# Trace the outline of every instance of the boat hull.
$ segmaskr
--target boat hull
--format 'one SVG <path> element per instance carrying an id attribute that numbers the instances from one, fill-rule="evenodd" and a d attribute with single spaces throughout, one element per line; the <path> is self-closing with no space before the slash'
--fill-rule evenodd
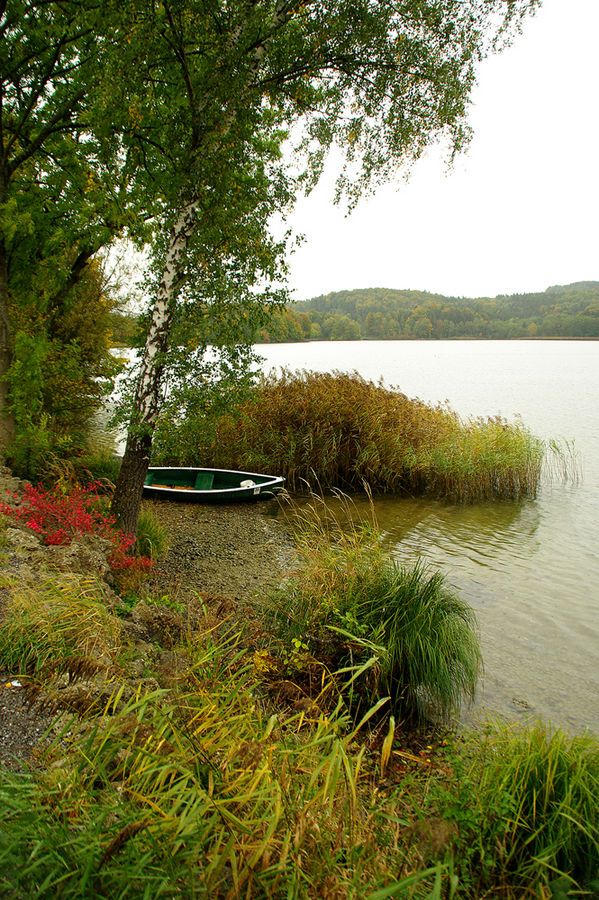
<path id="1" fill-rule="evenodd" d="M 142 494 L 148 498 L 173 500 L 179 502 L 214 503 L 229 503 L 270 498 L 284 490 L 284 478 L 280 476 L 264 475 L 257 473 L 228 470 L 187 467 L 149 467 Z"/>

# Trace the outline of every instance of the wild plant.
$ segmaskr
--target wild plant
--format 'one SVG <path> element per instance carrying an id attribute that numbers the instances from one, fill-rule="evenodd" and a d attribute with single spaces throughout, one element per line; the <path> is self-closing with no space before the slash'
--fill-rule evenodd
<path id="1" fill-rule="evenodd" d="M 502 817 L 500 833 L 496 829 L 494 865 L 498 871 L 529 882 L 536 879 L 547 884 L 561 875 L 569 877 L 582 890 L 599 879 L 599 744 L 591 734 L 570 736 L 561 730 L 552 730 L 540 721 L 528 727 L 499 725 L 490 732 L 480 760 L 478 799 L 490 822 L 509 799 L 509 809 Z"/>
<path id="2" fill-rule="evenodd" d="M 428 571 L 420 560 L 410 566 L 400 566 L 382 550 L 380 534 L 370 526 L 359 526 L 332 533 L 330 520 L 322 527 L 309 517 L 302 522 L 298 547 L 300 562 L 296 572 L 264 603 L 267 620 L 284 647 L 295 639 L 339 674 L 352 672 L 347 700 L 354 711 L 369 707 L 383 697 L 389 697 L 390 708 L 398 718 L 448 717 L 457 710 L 464 698 L 473 698 L 481 663 L 474 612 L 449 589 L 441 573 Z"/>
<path id="3" fill-rule="evenodd" d="M 253 669 L 233 639 L 212 643 L 208 639 L 195 647 L 195 667 L 177 693 L 139 691 L 115 716 L 107 713 L 117 705 L 113 697 L 106 711 L 80 729 L 75 721 L 66 722 L 55 746 L 56 762 L 27 776 L 0 775 L 0 891 L 44 897 L 117 896 L 121 897 L 282 898 L 313 900 L 324 897 L 378 898 L 409 895 L 422 881 L 432 884 L 441 898 L 444 873 L 442 865 L 419 871 L 395 853 L 390 873 L 385 850 L 377 846 L 361 808 L 360 783 L 364 752 L 357 747 L 360 732 L 338 713 L 317 719 L 308 729 L 302 715 L 282 719 L 265 711 L 255 693 Z"/>
<path id="4" fill-rule="evenodd" d="M 509 424 L 498 417 L 465 421 L 446 407 L 428 405 L 382 385 L 365 380 L 356 373 L 281 372 L 264 377 L 249 398 L 213 413 L 209 432 L 193 418 L 205 409 L 190 404 L 188 416 L 179 424 L 169 420 L 169 446 L 173 449 L 169 458 L 182 464 L 196 464 L 198 443 L 197 430 L 203 430 L 202 455 L 208 465 L 284 474 L 289 489 L 299 491 L 316 487 L 360 492 L 367 483 L 373 492 L 427 493 L 461 502 L 535 496 L 545 447 L 520 424 Z"/>
<path id="5" fill-rule="evenodd" d="M 103 665 L 114 665 L 121 648 L 121 625 L 108 611 L 101 582 L 74 576 L 58 575 L 43 582 L 28 584 L 22 580 L 16 581 L 4 580 L 9 594 L 0 628 L 0 660 L 7 669 L 24 674 L 49 673 L 60 670 L 72 660 L 79 659 L 95 660 Z"/>
<path id="6" fill-rule="evenodd" d="M 77 535 L 86 534 L 95 535 L 105 538 L 111 546 L 109 562 L 123 589 L 138 581 L 152 569 L 152 559 L 148 556 L 131 554 L 137 538 L 125 534 L 115 526 L 115 519 L 107 513 L 105 504 L 97 492 L 98 483 L 84 485 L 59 482 L 52 488 L 46 489 L 40 485 L 25 484 L 20 502 L 15 506 L 0 502 L 0 513 L 17 520 L 35 532 L 49 545 L 61 545 L 70 543 Z M 154 530 L 156 536 L 160 530 L 158 524 Z"/>
<path id="7" fill-rule="evenodd" d="M 138 556 L 145 557 L 155 560 L 163 558 L 168 551 L 169 543 L 169 535 L 167 529 L 150 508 L 143 507 L 139 516 L 135 549 Z"/>
<path id="8" fill-rule="evenodd" d="M 597 802 L 599 787 L 599 744 L 592 734 L 570 736 L 539 721 L 526 725 L 495 721 L 471 734 L 464 734 L 449 758 L 451 777 L 431 785 L 428 802 L 438 814 L 456 823 L 459 836 L 455 850 L 461 886 L 468 887 L 467 896 L 491 896 L 494 889 L 507 900 L 530 896 L 541 897 L 596 896 L 599 889 L 599 820 Z"/>

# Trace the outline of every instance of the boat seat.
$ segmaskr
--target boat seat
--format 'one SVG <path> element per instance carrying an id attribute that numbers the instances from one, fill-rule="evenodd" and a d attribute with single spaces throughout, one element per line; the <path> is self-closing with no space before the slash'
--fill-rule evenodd
<path id="1" fill-rule="evenodd" d="M 210 490 L 213 486 L 214 477 L 213 473 L 207 472 L 199 472 L 196 478 L 194 486 L 194 490 Z"/>

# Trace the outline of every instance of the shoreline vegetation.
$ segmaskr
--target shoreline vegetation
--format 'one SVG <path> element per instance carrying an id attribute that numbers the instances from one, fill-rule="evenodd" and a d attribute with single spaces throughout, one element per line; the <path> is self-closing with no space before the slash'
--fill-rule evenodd
<path id="1" fill-rule="evenodd" d="M 478 502 L 490 499 L 534 498 L 537 491 L 547 447 L 522 425 L 507 422 L 499 417 L 464 420 L 446 406 L 431 406 L 351 373 L 284 372 L 261 377 L 243 396 L 215 409 L 203 387 L 189 389 L 182 404 L 179 397 L 163 414 L 153 439 L 156 465 L 195 465 L 199 457 L 210 467 L 281 473 L 291 491 L 343 490 L 433 496 L 454 502 Z"/>
<path id="2" fill-rule="evenodd" d="M 4 507 L 0 661 L 38 703 L 56 717 L 49 746 L 39 747 L 22 772 L 0 767 L 0 891 L 10 896 L 282 898 L 380 900 L 391 897 L 550 899 L 598 895 L 599 835 L 596 800 L 599 783 L 599 745 L 594 735 L 571 736 L 538 721 L 526 726 L 495 721 L 474 731 L 452 732 L 451 715 L 474 690 L 481 663 L 473 612 L 447 589 L 442 575 L 419 566 L 400 568 L 384 555 L 375 525 L 359 522 L 348 529 L 318 501 L 293 522 L 291 552 L 275 580 L 276 554 L 271 550 L 266 582 L 250 564 L 233 598 L 221 582 L 217 596 L 206 590 L 191 560 L 204 557 L 219 532 L 223 556 L 264 517 L 257 506 L 203 512 L 197 547 L 183 523 L 190 506 L 169 505 L 170 519 L 160 521 L 160 503 L 145 504 L 137 547 L 154 558 L 154 570 L 116 568 L 110 540 L 85 528 L 84 506 L 104 520 L 104 498 L 81 490 L 64 477 L 37 494 L 17 489 L 14 511 Z M 176 556 L 182 567 L 167 577 Z"/>

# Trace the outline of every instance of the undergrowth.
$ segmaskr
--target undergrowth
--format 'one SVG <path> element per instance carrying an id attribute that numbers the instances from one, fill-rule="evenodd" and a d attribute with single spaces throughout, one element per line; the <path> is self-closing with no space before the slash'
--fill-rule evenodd
<path id="1" fill-rule="evenodd" d="M 95 482 L 85 485 L 60 481 L 51 488 L 25 482 L 22 497 L 13 497 L 17 504 L 0 502 L 0 513 L 19 522 L 36 533 L 46 544 L 52 546 L 69 544 L 80 535 L 89 535 L 105 539 L 110 549 L 108 560 L 111 568 L 115 575 L 119 589 L 126 590 L 138 584 L 145 574 L 151 570 L 154 558 L 166 551 L 167 539 L 165 530 L 149 512 L 142 516 L 138 542 L 134 536 L 126 535 L 116 526 L 114 517 L 109 514 L 106 498 L 100 494 L 102 485 Z M 137 554 L 132 552 L 134 548 L 138 550 Z"/>
<path id="2" fill-rule="evenodd" d="M 388 896 L 412 896 L 412 887 L 429 884 L 423 895 L 440 897 L 446 874 L 442 864 L 422 868 L 417 853 L 392 854 L 373 834 L 371 814 L 361 797 L 364 748 L 360 749 L 360 733 L 339 711 L 307 723 L 303 715 L 280 718 L 265 711 L 256 697 L 253 667 L 233 641 L 206 642 L 194 648 L 194 667 L 174 692 L 139 693 L 116 715 L 103 714 L 81 726 L 69 720 L 50 752 L 50 762 L 42 772 L 23 776 L 0 775 L 0 889 L 20 896 L 77 897 L 326 898 L 378 900 Z"/>
<path id="3" fill-rule="evenodd" d="M 434 900 L 501 898 L 508 900 L 595 897 L 599 847 L 596 800 L 599 774 L 599 748 L 594 737 L 570 738 L 538 726 L 530 730 L 491 725 L 485 732 L 447 741 L 439 731 L 409 733 L 392 718 L 379 722 L 380 703 L 356 721 L 340 698 L 334 708 L 272 706 L 254 654 L 244 649 L 239 636 L 214 628 L 187 636 L 179 650 L 190 661 L 185 673 L 160 690 L 147 683 L 125 696 L 118 678 L 103 707 L 87 705 L 84 717 L 61 718 L 56 740 L 37 757 L 37 768 L 17 774 L 0 768 L 0 895 L 25 897 L 220 898 L 258 900 L 385 900 L 392 897 Z M 48 591 L 37 606 L 28 604 L 36 624 L 26 623 L 21 641 L 38 654 L 38 663 L 20 653 L 30 671 L 65 651 L 115 660 L 120 650 L 118 629 L 87 617 L 94 601 L 89 596 L 81 606 L 72 598 L 68 608 Z M 21 622 L 8 631 L 6 618 L 0 625 L 5 648 L 17 643 Z M 60 643 L 44 643 L 44 635 L 60 635 Z M 339 696 L 347 696 L 351 671 Z"/>

